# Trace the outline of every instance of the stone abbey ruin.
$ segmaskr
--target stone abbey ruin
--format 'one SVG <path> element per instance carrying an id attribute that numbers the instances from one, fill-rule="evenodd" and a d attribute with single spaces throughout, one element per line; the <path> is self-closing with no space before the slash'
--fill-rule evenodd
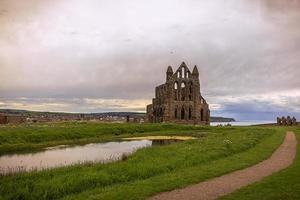
<path id="1" fill-rule="evenodd" d="M 150 122 L 168 122 L 188 124 L 195 124 L 210 125 L 210 113 L 209 106 L 206 101 L 202 96 L 200 90 L 199 72 L 198 71 L 197 66 L 195 66 L 192 72 L 189 70 L 184 61 L 174 73 L 171 66 L 168 67 L 166 74 L 166 83 L 160 85 L 155 88 L 155 98 L 152 99 L 152 104 L 147 106 L 147 117 Z"/>
<path id="2" fill-rule="evenodd" d="M 284 116 L 281 118 L 277 117 L 277 125 L 282 126 L 292 126 L 297 125 L 297 121 L 295 117 L 292 117 L 292 118 L 289 116 L 288 115 L 286 119 Z"/>

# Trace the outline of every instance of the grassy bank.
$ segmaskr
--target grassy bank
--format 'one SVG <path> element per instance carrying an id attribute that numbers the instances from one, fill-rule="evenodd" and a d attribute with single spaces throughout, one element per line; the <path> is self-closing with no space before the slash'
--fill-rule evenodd
<path id="1" fill-rule="evenodd" d="M 11 176 L 0 177 L 0 199 L 144 199 L 159 192 L 165 191 L 181 187 L 230 172 L 234 170 L 246 167 L 254 164 L 268 157 L 277 147 L 282 142 L 285 132 L 281 129 L 274 129 L 250 127 L 241 128 L 235 127 L 192 127 L 171 125 L 164 125 L 168 127 L 166 128 L 162 125 L 152 125 L 154 129 L 157 126 L 160 130 L 153 130 L 152 134 L 161 131 L 166 135 L 173 135 L 170 131 L 172 126 L 179 130 L 185 131 L 187 135 L 194 135 L 194 136 L 206 134 L 206 137 L 165 146 L 157 146 L 138 150 L 135 154 L 129 157 L 126 161 L 104 164 L 80 165 L 38 172 L 25 173 Z M 149 133 L 139 133 L 133 132 L 133 135 L 149 135 Z M 128 135 L 127 130 L 126 133 L 118 135 Z M 115 135 L 108 132 L 107 135 Z"/>
<path id="2" fill-rule="evenodd" d="M 104 124 L 88 122 L 67 122 L 63 123 L 32 124 L 30 125 L 23 124 L 19 125 L 10 125 L 0 126 L 0 155 L 10 153 L 25 151 L 32 151 L 39 150 L 45 147 L 66 144 L 82 144 L 96 142 L 101 142 L 120 139 L 122 137 L 126 137 L 148 135 L 151 133 L 154 135 L 160 134 L 164 132 L 168 133 L 172 132 L 172 134 L 179 134 L 182 132 L 193 132 L 211 130 L 209 127 L 184 126 L 180 125 L 162 124 Z"/>
<path id="3" fill-rule="evenodd" d="M 300 139 L 300 127 L 293 129 L 296 134 L 298 142 L 297 151 L 297 155 L 294 163 L 288 168 L 282 171 L 271 176 L 267 177 L 261 181 L 251 185 L 243 188 L 232 194 L 220 199 L 224 200 L 251 200 L 255 199 L 266 200 L 275 200 L 273 199 L 280 200 L 278 199 L 287 200 L 293 200 L 300 199 L 300 147 L 299 143 Z"/>

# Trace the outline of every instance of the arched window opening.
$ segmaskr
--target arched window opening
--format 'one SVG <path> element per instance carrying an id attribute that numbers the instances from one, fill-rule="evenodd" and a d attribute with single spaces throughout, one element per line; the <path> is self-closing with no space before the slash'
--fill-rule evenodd
<path id="1" fill-rule="evenodd" d="M 178 92 L 179 94 L 178 88 L 179 90 L 178 86 L 178 82 L 175 82 L 174 85 L 174 90 L 175 88 L 174 95 L 174 99 L 177 100 L 178 100 Z"/>
<path id="2" fill-rule="evenodd" d="M 176 120 L 177 118 L 177 108 L 175 108 L 174 116 Z"/>
<path id="3" fill-rule="evenodd" d="M 186 73 L 186 78 L 189 78 L 189 72 Z"/>
<path id="4" fill-rule="evenodd" d="M 180 78 L 180 72 L 178 70 L 177 74 L 177 78 Z"/>
<path id="5" fill-rule="evenodd" d="M 201 115 L 200 118 L 202 122 L 204 120 L 203 117 L 204 112 L 202 108 L 201 111 Z"/>
<path id="6" fill-rule="evenodd" d="M 185 82 L 181 82 L 181 92 L 180 90 L 181 94 L 181 100 L 184 101 L 186 100 L 186 94 L 187 96 L 186 91 L 186 86 Z"/>
<path id="7" fill-rule="evenodd" d="M 174 84 L 174 89 L 177 90 L 178 88 L 178 83 L 176 81 Z"/>
<path id="8" fill-rule="evenodd" d="M 185 69 L 186 68 L 182 67 L 182 73 L 181 74 L 183 79 L 185 76 Z"/>
<path id="9" fill-rule="evenodd" d="M 192 118 L 192 110 L 193 109 L 189 108 L 189 120 L 193 119 Z"/>
<path id="10" fill-rule="evenodd" d="M 185 88 L 186 85 L 185 82 L 182 82 L 181 84 L 181 88 Z"/>
<path id="11" fill-rule="evenodd" d="M 181 112 L 181 119 L 185 119 L 185 112 L 184 107 L 182 107 Z"/>
<path id="12" fill-rule="evenodd" d="M 189 90 L 189 100 L 192 100 L 192 94 L 193 90 L 192 83 L 190 83 Z"/>

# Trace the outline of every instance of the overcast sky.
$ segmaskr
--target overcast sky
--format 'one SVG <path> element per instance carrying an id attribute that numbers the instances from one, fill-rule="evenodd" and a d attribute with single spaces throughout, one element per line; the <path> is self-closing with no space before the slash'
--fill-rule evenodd
<path id="1" fill-rule="evenodd" d="M 150 103 L 154 95 L 154 87 L 165 82 L 165 71 L 170 64 L 175 71 L 183 60 L 191 68 L 196 64 L 200 72 L 201 92 L 210 105 L 212 115 L 234 117 L 238 119 L 258 119 L 271 120 L 278 115 L 294 115 L 300 117 L 300 0 L 209 0 L 126 0 L 112 0 L 108 1 L 94 0 L 0 0 L 0 108 L 9 108 L 49 111 L 86 112 L 119 111 L 138 111 L 145 112 L 145 106 Z"/>

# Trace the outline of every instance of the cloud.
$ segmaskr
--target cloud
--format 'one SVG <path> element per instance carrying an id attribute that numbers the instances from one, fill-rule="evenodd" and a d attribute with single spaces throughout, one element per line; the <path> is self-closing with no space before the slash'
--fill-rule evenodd
<path id="1" fill-rule="evenodd" d="M 37 109 L 69 111 L 93 111 L 127 109 L 139 110 L 149 102 L 154 95 L 154 88 L 165 81 L 165 70 L 168 65 L 172 65 L 175 70 L 184 60 L 190 68 L 195 64 L 199 67 L 201 82 L 201 92 L 211 105 L 213 114 L 235 114 L 240 118 L 251 112 L 262 113 L 271 105 L 270 109 L 280 112 L 294 110 L 298 113 L 299 102 L 293 92 L 299 90 L 300 82 L 300 26 L 299 1 L 265 0 L 261 1 L 255 0 L 238 1 L 234 0 L 224 1 L 219 0 L 205 1 L 188 0 L 146 1 L 134 0 L 127 2 L 119 0 L 110 2 L 93 0 L 47 1 L 30 0 L 23 2 L 16 0 L 1 0 L 0 7 L 7 12 L 0 14 L 0 97 L 7 107 L 17 107 Z M 20 101 L 21 96 L 28 99 L 24 102 Z"/>
<path id="2" fill-rule="evenodd" d="M 251 119 L 255 120 L 256 119 L 273 120 L 279 116 L 286 116 L 288 115 L 295 116 L 300 119 L 300 90 L 294 90 L 281 93 L 271 93 L 246 95 L 232 96 L 224 96 L 214 97 L 212 101 L 219 102 L 210 108 L 217 114 L 225 114 L 229 116 L 235 117 L 240 120 Z"/>
<path id="3" fill-rule="evenodd" d="M 102 99 L 80 98 L 68 98 L 64 99 L 60 98 L 28 98 L 20 97 L 22 98 L 4 99 L 0 99 L 0 109 L 5 109 L 9 108 L 30 110 L 37 111 L 46 111 L 69 112 L 93 112 L 93 113 L 97 112 L 120 111 L 128 111 L 145 112 L 145 104 L 150 103 L 149 100 L 141 99 L 130 100 L 124 99 Z"/>

